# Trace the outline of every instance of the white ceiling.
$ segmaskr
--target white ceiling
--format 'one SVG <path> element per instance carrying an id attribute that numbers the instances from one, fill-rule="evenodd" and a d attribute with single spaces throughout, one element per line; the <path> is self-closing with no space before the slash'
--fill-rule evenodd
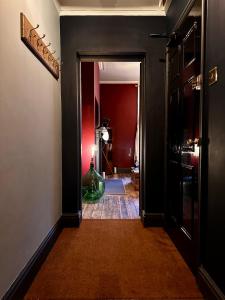
<path id="1" fill-rule="evenodd" d="M 104 66 L 100 69 L 100 83 L 135 83 L 139 82 L 140 72 L 140 63 L 138 62 L 104 62 L 99 64 Z"/>
<path id="2" fill-rule="evenodd" d="M 58 8 L 60 15 L 147 15 L 145 16 L 152 15 L 165 15 L 165 10 L 171 1 L 172 0 L 167 0 L 165 7 L 161 4 L 163 0 L 53 0 Z"/>

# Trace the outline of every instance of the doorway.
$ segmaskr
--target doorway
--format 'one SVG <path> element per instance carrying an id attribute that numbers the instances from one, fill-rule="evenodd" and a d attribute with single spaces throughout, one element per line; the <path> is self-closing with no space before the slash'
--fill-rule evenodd
<path id="1" fill-rule="evenodd" d="M 140 61 L 81 61 L 81 92 L 82 114 L 81 152 L 82 172 L 81 184 L 82 190 L 82 215 L 83 219 L 140 219 L 140 199 L 139 195 L 140 181 L 140 164 L 139 127 L 140 119 L 139 115 L 140 89 Z M 96 172 L 102 177 L 105 188 L 104 194 L 99 196 L 98 199 L 93 199 L 93 196 L 99 186 L 99 182 L 95 184 L 96 190 L 89 186 L 87 182 L 90 176 L 91 172 Z M 89 167 L 94 165 L 94 171 Z"/>

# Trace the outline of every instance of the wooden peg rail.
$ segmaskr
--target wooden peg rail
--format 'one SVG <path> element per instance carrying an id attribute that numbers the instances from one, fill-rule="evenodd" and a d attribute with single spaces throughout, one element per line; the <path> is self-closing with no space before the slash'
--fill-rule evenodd
<path id="1" fill-rule="evenodd" d="M 52 74 L 57 80 L 59 77 L 59 64 L 57 60 L 54 56 L 53 57 L 54 52 L 52 52 L 47 48 L 51 45 L 50 43 L 46 45 L 43 41 L 44 35 L 41 38 L 35 29 L 40 26 L 34 27 L 33 27 L 29 21 L 23 13 L 22 12 L 20 16 L 21 24 L 21 39 L 26 45 L 33 53 L 43 64 Z"/>

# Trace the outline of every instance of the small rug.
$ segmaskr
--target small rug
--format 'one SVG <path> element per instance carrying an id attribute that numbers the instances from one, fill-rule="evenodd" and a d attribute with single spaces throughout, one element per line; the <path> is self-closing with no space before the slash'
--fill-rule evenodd
<path id="1" fill-rule="evenodd" d="M 105 182 L 105 194 L 112 195 L 124 195 L 125 193 L 125 191 L 122 179 L 106 179 Z"/>

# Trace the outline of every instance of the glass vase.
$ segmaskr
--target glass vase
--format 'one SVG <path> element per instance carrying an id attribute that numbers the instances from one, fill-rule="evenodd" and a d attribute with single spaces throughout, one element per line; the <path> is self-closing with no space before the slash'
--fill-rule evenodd
<path id="1" fill-rule="evenodd" d="M 83 202 L 90 203 L 95 203 L 103 196 L 105 189 L 105 182 L 103 178 L 94 168 L 94 164 L 93 159 L 91 159 L 90 168 L 88 172 L 82 177 L 82 192 Z"/>

